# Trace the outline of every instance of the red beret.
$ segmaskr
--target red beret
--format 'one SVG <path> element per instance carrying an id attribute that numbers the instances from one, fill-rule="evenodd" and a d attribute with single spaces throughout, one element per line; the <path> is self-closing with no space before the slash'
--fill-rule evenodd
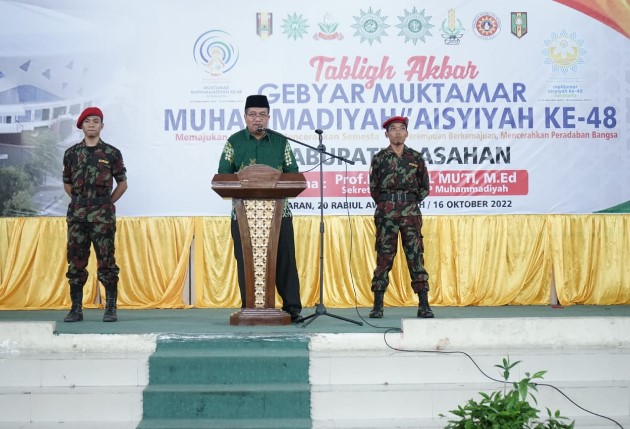
<path id="1" fill-rule="evenodd" d="M 408 119 L 407 117 L 399 116 L 395 116 L 388 119 L 382 124 L 383 128 L 387 130 L 389 126 L 390 125 L 394 123 L 401 123 L 405 125 L 406 127 L 408 124 Z"/>
<path id="2" fill-rule="evenodd" d="M 83 110 L 83 111 L 79 117 L 76 124 L 77 128 L 82 129 L 82 124 L 85 119 L 90 116 L 97 116 L 101 118 L 102 121 L 103 119 L 103 114 L 101 110 L 97 107 L 88 107 Z"/>

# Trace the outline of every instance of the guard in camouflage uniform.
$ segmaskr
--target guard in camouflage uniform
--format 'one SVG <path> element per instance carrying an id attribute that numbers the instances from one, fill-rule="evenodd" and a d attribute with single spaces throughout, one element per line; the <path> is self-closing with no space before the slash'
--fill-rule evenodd
<path id="1" fill-rule="evenodd" d="M 63 163 L 63 176 L 64 190 L 71 198 L 67 213 L 67 252 L 68 270 L 66 275 L 69 282 L 72 305 L 69 313 L 64 317 L 64 322 L 75 322 L 83 320 L 82 303 L 84 285 L 88 277 L 87 267 L 90 254 L 90 247 L 93 243 L 98 263 L 98 279 L 105 286 L 106 296 L 104 322 L 113 322 L 117 320 L 116 305 L 117 299 L 119 267 L 116 265 L 114 244 L 116 228 L 115 203 L 127 189 L 126 171 L 121 152 L 116 148 L 100 140 L 100 133 L 103 128 L 103 113 L 98 107 L 88 107 L 80 115 L 77 122 L 77 128 L 82 129 L 84 136 L 83 141 L 67 149 L 64 154 Z M 114 178 L 117 184 L 112 191 Z"/>
<path id="2" fill-rule="evenodd" d="M 404 144 L 408 134 L 407 128 L 408 118 L 398 116 L 387 119 L 383 124 L 385 135 L 390 140 L 390 145 L 373 156 L 370 171 L 370 187 L 371 195 L 376 204 L 374 219 L 376 228 L 376 242 L 377 261 L 372 281 L 371 289 L 374 294 L 374 305 L 368 317 L 373 318 L 383 318 L 384 295 L 389 283 L 389 275 L 397 250 L 399 232 L 401 237 L 411 279 L 411 285 L 414 291 L 419 297 L 419 305 L 417 317 L 426 318 L 435 317 L 428 303 L 428 274 L 424 266 L 424 253 L 423 238 L 421 233 L 422 219 L 419 203 L 426 198 L 430 190 L 428 173 L 422 155 Z"/>

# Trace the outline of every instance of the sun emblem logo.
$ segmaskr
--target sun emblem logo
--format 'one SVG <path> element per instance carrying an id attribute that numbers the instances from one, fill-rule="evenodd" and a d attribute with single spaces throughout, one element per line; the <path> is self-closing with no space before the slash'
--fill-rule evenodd
<path id="1" fill-rule="evenodd" d="M 228 72 L 236 65 L 239 57 L 238 49 L 234 44 L 230 35 L 224 31 L 218 30 L 211 30 L 202 34 L 195 42 L 193 50 L 193 54 L 195 62 L 204 69 L 205 72 L 213 76 L 219 76 Z"/>
<path id="2" fill-rule="evenodd" d="M 381 36 L 388 36 L 385 30 L 390 26 L 385 23 L 387 17 L 385 16 L 381 17 L 380 10 L 374 12 L 370 6 L 367 13 L 360 9 L 360 17 L 353 17 L 357 22 L 351 26 L 356 29 L 354 36 L 360 36 L 362 44 L 366 39 L 371 46 L 375 40 L 381 43 Z"/>
<path id="3" fill-rule="evenodd" d="M 290 39 L 297 40 L 298 38 L 302 39 L 307 32 L 308 27 L 307 20 L 300 14 L 298 17 L 297 13 L 293 13 L 293 15 L 288 15 L 286 19 L 283 20 L 283 26 L 282 24 L 283 33 Z"/>
<path id="4" fill-rule="evenodd" d="M 575 33 L 568 34 L 564 29 L 559 33 L 552 33 L 551 38 L 544 41 L 546 47 L 543 49 L 542 54 L 546 56 L 544 64 L 552 64 L 552 72 L 560 71 L 563 75 L 570 71 L 574 72 L 578 70 L 578 65 L 584 63 L 583 56 L 588 52 L 583 48 L 584 40 L 578 40 Z"/>
<path id="5" fill-rule="evenodd" d="M 411 12 L 404 10 L 404 16 L 399 16 L 400 23 L 395 26 L 401 29 L 401 32 L 397 35 L 405 37 L 405 43 L 412 39 L 414 46 L 418 40 L 425 42 L 425 37 L 432 36 L 430 29 L 435 25 L 428 23 L 432 16 L 425 16 L 425 10 L 418 12 L 415 6 Z"/>
<path id="6" fill-rule="evenodd" d="M 482 39 L 488 40 L 494 38 L 499 34 L 501 27 L 501 22 L 498 16 L 492 13 L 488 12 L 484 12 L 476 16 L 473 22 L 473 28 L 476 35 Z"/>

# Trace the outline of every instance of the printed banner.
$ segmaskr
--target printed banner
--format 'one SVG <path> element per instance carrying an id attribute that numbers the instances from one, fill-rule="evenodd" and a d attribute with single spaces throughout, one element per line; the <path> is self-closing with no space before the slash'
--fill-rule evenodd
<path id="1" fill-rule="evenodd" d="M 104 112 L 103 140 L 121 149 L 128 171 L 129 190 L 116 205 L 121 216 L 228 215 L 231 201 L 222 199 L 210 189 L 223 146 L 230 135 L 244 127 L 244 101 L 249 94 L 266 94 L 271 104 L 270 128 L 288 137 L 309 188 L 289 202 L 295 215 L 338 214 L 372 214 L 375 208 L 369 192 L 369 168 L 372 155 L 389 145 L 381 125 L 388 116 L 409 116 L 408 146 L 423 153 L 430 173 L 431 193 L 421 206 L 425 214 L 589 213 L 630 211 L 630 81 L 630 3 L 576 0 L 532 0 L 517 8 L 502 0 L 440 2 L 330 1 L 300 4 L 286 0 L 268 3 L 241 1 L 236 11 L 232 4 L 197 0 L 108 1 L 95 4 L 78 1 L 0 1 L 0 216 L 64 215 L 68 200 L 60 180 L 63 151 L 83 138 L 74 123 L 84 106 L 98 105 Z"/>

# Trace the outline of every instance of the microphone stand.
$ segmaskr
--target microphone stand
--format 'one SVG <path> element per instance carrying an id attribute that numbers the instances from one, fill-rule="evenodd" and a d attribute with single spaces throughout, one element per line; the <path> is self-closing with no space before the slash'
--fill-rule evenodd
<path id="1" fill-rule="evenodd" d="M 291 138 L 273 130 L 265 129 L 268 132 L 280 136 L 310 149 L 315 150 L 319 153 L 319 165 L 320 211 L 320 253 L 319 276 L 319 303 L 317 304 L 315 313 L 303 318 L 304 323 L 301 327 L 305 328 L 320 316 L 324 315 L 356 324 L 362 326 L 362 322 L 357 321 L 333 314 L 328 312 L 323 302 L 324 301 L 323 294 L 324 289 L 323 285 L 324 249 L 324 212 L 323 195 L 324 191 L 323 182 L 323 168 L 324 154 L 347 163 L 353 165 L 354 161 L 343 158 L 328 152 L 323 144 L 322 129 L 314 130 L 319 136 L 319 145 L 315 147 Z"/>

